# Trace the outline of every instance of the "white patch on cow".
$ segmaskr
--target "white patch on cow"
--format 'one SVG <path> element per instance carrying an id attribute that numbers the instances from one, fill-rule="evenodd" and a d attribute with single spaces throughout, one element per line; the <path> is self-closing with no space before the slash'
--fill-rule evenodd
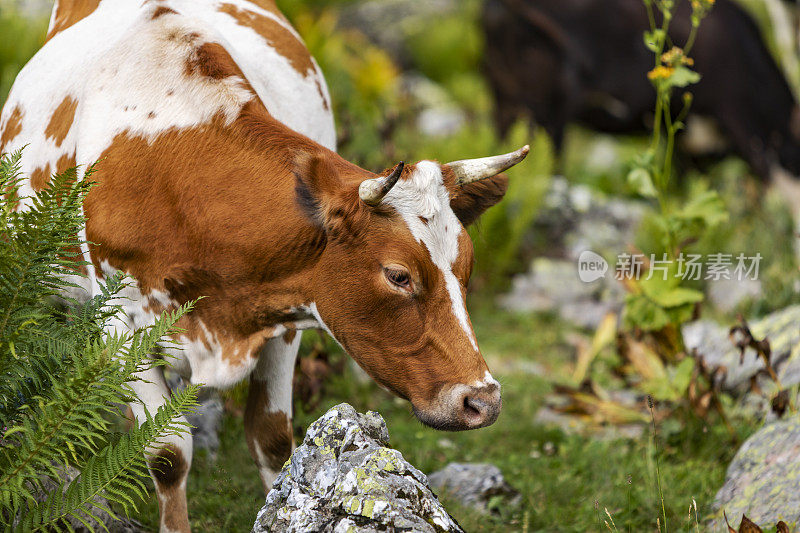
<path id="1" fill-rule="evenodd" d="M 298 332 L 290 342 L 286 342 L 283 338 L 274 338 L 265 343 L 260 352 L 257 365 L 252 375 L 253 379 L 264 382 L 267 387 L 268 405 L 264 407 L 271 412 L 284 412 L 291 418 L 292 408 L 292 382 L 296 357 L 300 344 L 301 336 Z"/>
<path id="2" fill-rule="evenodd" d="M 218 10 L 219 5 L 216 1 L 176 0 L 161 3 L 181 13 L 151 19 L 157 5 L 123 0 L 103 0 L 93 13 L 56 35 L 30 60 L 17 77 L 4 107 L 2 122 L 6 122 L 17 105 L 23 113 L 22 130 L 2 151 L 10 152 L 27 145 L 22 158 L 22 173 L 29 176 L 36 168 L 55 168 L 59 158 L 74 153 L 77 163 L 84 167 L 95 162 L 118 134 L 125 132 L 152 140 L 165 131 L 202 125 L 219 113 L 230 122 L 253 96 L 238 76 L 217 79 L 186 75 L 186 64 L 201 44 L 216 41 L 228 51 L 272 116 L 299 132 L 335 150 L 335 133 L 332 112 L 324 107 L 329 97 L 324 79 L 318 68 L 301 75 L 259 35 Z M 55 110 L 67 95 L 78 102 L 72 127 L 59 146 L 43 134 Z M 231 0 L 233 4 L 271 18 L 296 35 L 295 31 L 278 17 L 242 0 Z M 25 183 L 20 191 L 23 208 L 34 191 Z"/>
<path id="3" fill-rule="evenodd" d="M 306 308 L 310 314 L 314 317 L 319 327 L 323 329 L 331 338 L 341 345 L 333 333 L 325 323 L 322 318 L 318 310 L 316 303 L 312 301 Z"/>
<path id="4" fill-rule="evenodd" d="M 240 25 L 232 16 L 218 11 L 223 3 L 232 5 L 270 19 L 285 29 L 302 43 L 302 39 L 293 27 L 280 17 L 245 0 L 226 0 L 222 2 L 198 2 L 194 0 L 171 0 L 167 5 L 180 12 L 189 14 L 215 28 L 225 40 L 226 48 L 272 116 L 284 124 L 332 150 L 336 150 L 336 134 L 328 89 L 321 71 L 313 57 L 314 69 L 301 74 L 294 67 L 287 58 L 279 53 L 259 34 L 249 27 Z"/>
<path id="5" fill-rule="evenodd" d="M 55 25 L 56 18 L 56 14 L 58 10 L 59 4 L 59 0 L 55 0 L 50 16 L 47 31 L 48 35 L 53 29 Z"/>
<path id="6" fill-rule="evenodd" d="M 451 269 L 458 256 L 458 240 L 463 227 L 450 207 L 450 195 L 444 184 L 440 166 L 436 162 L 420 161 L 416 166 L 415 171 L 406 179 L 400 179 L 383 200 L 396 209 L 403 218 L 415 239 L 425 245 L 433 263 L 441 270 L 451 302 L 453 313 L 473 347 L 479 349 L 470 325 L 463 295 L 463 287 Z M 423 222 L 420 217 L 426 218 L 427 223 Z"/>
<path id="7" fill-rule="evenodd" d="M 491 374 L 487 369 L 482 380 L 477 380 L 473 385 L 473 387 L 479 388 L 483 387 L 494 386 L 500 388 L 500 384 Z"/>

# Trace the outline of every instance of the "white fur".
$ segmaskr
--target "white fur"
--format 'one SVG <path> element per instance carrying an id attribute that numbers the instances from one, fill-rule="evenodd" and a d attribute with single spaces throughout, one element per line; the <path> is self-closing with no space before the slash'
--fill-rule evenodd
<path id="1" fill-rule="evenodd" d="M 463 228 L 450 206 L 449 193 L 443 182 L 443 178 L 440 167 L 436 162 L 422 161 L 417 163 L 414 173 L 407 179 L 398 181 L 383 200 L 396 209 L 403 218 L 415 239 L 425 245 L 431 257 L 432 262 L 439 268 L 443 276 L 450 299 L 453 313 L 473 347 L 479 350 L 470 324 L 463 295 L 465 290 L 451 269 L 458 256 L 458 239 Z M 419 217 L 427 218 L 427 224 L 422 222 Z"/>
<path id="2" fill-rule="evenodd" d="M 300 344 L 301 337 L 299 333 L 288 343 L 282 338 L 273 338 L 262 347 L 256 368 L 253 372 L 252 378 L 263 382 L 267 388 L 267 397 L 268 403 L 262 407 L 267 412 L 283 412 L 290 421 L 292 417 L 292 383 L 296 358 Z M 261 446 L 255 445 L 256 460 L 260 476 L 265 487 L 271 486 L 278 473 L 269 467 L 269 462 L 261 450 Z"/>
<path id="3" fill-rule="evenodd" d="M 472 386 L 478 388 L 484 387 L 495 386 L 499 389 L 500 385 L 498 381 L 492 376 L 487 369 L 482 380 L 477 380 Z"/>

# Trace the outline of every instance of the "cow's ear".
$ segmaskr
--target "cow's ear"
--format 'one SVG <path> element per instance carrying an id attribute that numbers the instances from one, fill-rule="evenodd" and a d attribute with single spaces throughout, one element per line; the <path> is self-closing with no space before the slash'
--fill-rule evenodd
<path id="1" fill-rule="evenodd" d="M 452 192 L 450 204 L 454 212 L 464 227 L 471 225 L 485 211 L 500 201 L 506 193 L 508 186 L 508 179 L 505 174 L 501 173 L 492 177 L 460 186 L 456 186 Z"/>
<path id="2" fill-rule="evenodd" d="M 330 159 L 323 153 L 310 153 L 302 152 L 295 157 L 293 172 L 295 176 L 295 190 L 297 203 L 308 218 L 322 228 L 326 222 L 333 203 L 342 185 L 340 176 Z"/>
<path id="3" fill-rule="evenodd" d="M 304 153 L 297 156 L 294 163 L 295 187 L 296 202 L 307 217 L 320 229 L 335 238 L 345 231 L 353 232 L 360 227 L 357 222 L 364 218 L 358 198 L 357 186 L 345 185 L 337 167 L 329 154 L 321 152 L 309 154 Z"/>

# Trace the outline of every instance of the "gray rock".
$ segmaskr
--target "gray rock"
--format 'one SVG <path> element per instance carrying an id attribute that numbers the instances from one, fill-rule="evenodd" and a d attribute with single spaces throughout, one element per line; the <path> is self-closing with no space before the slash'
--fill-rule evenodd
<path id="1" fill-rule="evenodd" d="M 487 513 L 494 510 L 489 507 L 493 499 L 500 497 L 509 504 L 514 505 L 519 502 L 520 498 L 519 492 L 509 485 L 498 468 L 492 464 L 480 463 L 451 463 L 443 469 L 430 474 L 428 479 L 432 487 L 441 493 L 447 493 L 459 501 L 462 505 Z"/>
<path id="2" fill-rule="evenodd" d="M 385 422 L 378 413 L 359 414 L 349 404 L 338 404 L 309 427 L 303 442 L 294 452 L 280 473 L 267 497 L 266 503 L 257 516 L 253 532 L 362 532 L 385 531 L 459 532 L 461 528 L 447 513 L 429 487 L 426 476 L 403 459 L 401 453 L 388 447 L 389 437 Z"/>
<path id="3" fill-rule="evenodd" d="M 633 242 L 637 228 L 647 209 L 646 204 L 639 201 L 608 197 L 593 191 L 584 185 L 571 185 L 563 176 L 553 176 L 550 186 L 532 231 L 546 235 L 548 244 L 559 251 L 563 258 L 575 262 L 582 251 L 591 250 L 603 256 L 614 257 L 626 250 L 629 243 Z"/>
<path id="4" fill-rule="evenodd" d="M 218 391 L 210 388 L 202 388 L 198 396 L 198 404 L 195 412 L 187 414 L 186 418 L 192 426 L 193 446 L 195 451 L 205 450 L 210 461 L 215 462 L 219 445 L 219 432 L 224 410 Z M 173 371 L 167 370 L 165 377 L 170 390 L 180 390 L 186 386 L 184 380 Z"/>
<path id="5" fill-rule="evenodd" d="M 689 351 L 695 353 L 712 369 L 723 369 L 720 386 L 729 391 L 742 391 L 746 389 L 751 378 L 764 368 L 764 363 L 753 350 L 748 348 L 740 361 L 740 352 L 733 344 L 728 335 L 729 328 L 710 321 L 701 320 L 684 325 L 682 329 L 686 346 Z M 790 387 L 800 382 L 800 305 L 795 305 L 772 313 L 749 324 L 753 336 L 757 339 L 768 338 L 771 349 L 771 363 L 784 387 Z"/>
<path id="6" fill-rule="evenodd" d="M 223 405 L 218 393 L 218 391 L 208 391 L 200 397 L 196 411 L 187 415 L 187 419 L 192 426 L 193 445 L 195 450 L 206 450 L 209 458 L 212 462 L 216 461 L 217 453 L 220 443 L 219 438 L 219 434 L 223 413 Z"/>
<path id="7" fill-rule="evenodd" d="M 687 349 L 703 360 L 710 369 L 724 369 L 725 373 L 719 374 L 721 382 L 719 384 L 724 390 L 744 392 L 748 386 L 750 378 L 764 368 L 764 364 L 754 350 L 747 348 L 743 359 L 729 337 L 729 328 L 710 320 L 699 320 L 683 325 L 682 331 Z M 752 329 L 756 324 L 750 324 Z"/>
<path id="8" fill-rule="evenodd" d="M 725 483 L 716 495 L 713 506 L 715 513 L 708 531 L 720 531 L 724 530 L 723 510 L 731 520 L 738 521 L 743 513 L 757 524 L 775 524 L 779 519 L 791 524 L 800 522 L 800 418 L 794 417 L 767 425 L 752 436 L 742 445 L 728 469 Z"/>
<path id="9" fill-rule="evenodd" d="M 443 137 L 455 134 L 466 122 L 466 115 L 445 88 L 421 74 L 413 72 L 407 72 L 402 75 L 400 85 L 403 96 L 417 109 L 417 129 L 425 135 L 435 137 Z"/>

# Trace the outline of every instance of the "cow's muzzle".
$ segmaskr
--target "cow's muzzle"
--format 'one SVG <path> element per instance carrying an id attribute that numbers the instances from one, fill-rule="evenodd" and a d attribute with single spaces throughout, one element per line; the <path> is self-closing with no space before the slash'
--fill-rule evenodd
<path id="1" fill-rule="evenodd" d="M 415 414 L 420 421 L 427 425 L 436 429 L 452 431 L 475 429 L 488 426 L 494 423 L 498 418 L 502 405 L 500 385 L 491 378 L 475 385 L 467 385 L 459 384 L 444 388 L 440 392 L 435 402 L 427 409 L 421 409 L 414 407 Z"/>

